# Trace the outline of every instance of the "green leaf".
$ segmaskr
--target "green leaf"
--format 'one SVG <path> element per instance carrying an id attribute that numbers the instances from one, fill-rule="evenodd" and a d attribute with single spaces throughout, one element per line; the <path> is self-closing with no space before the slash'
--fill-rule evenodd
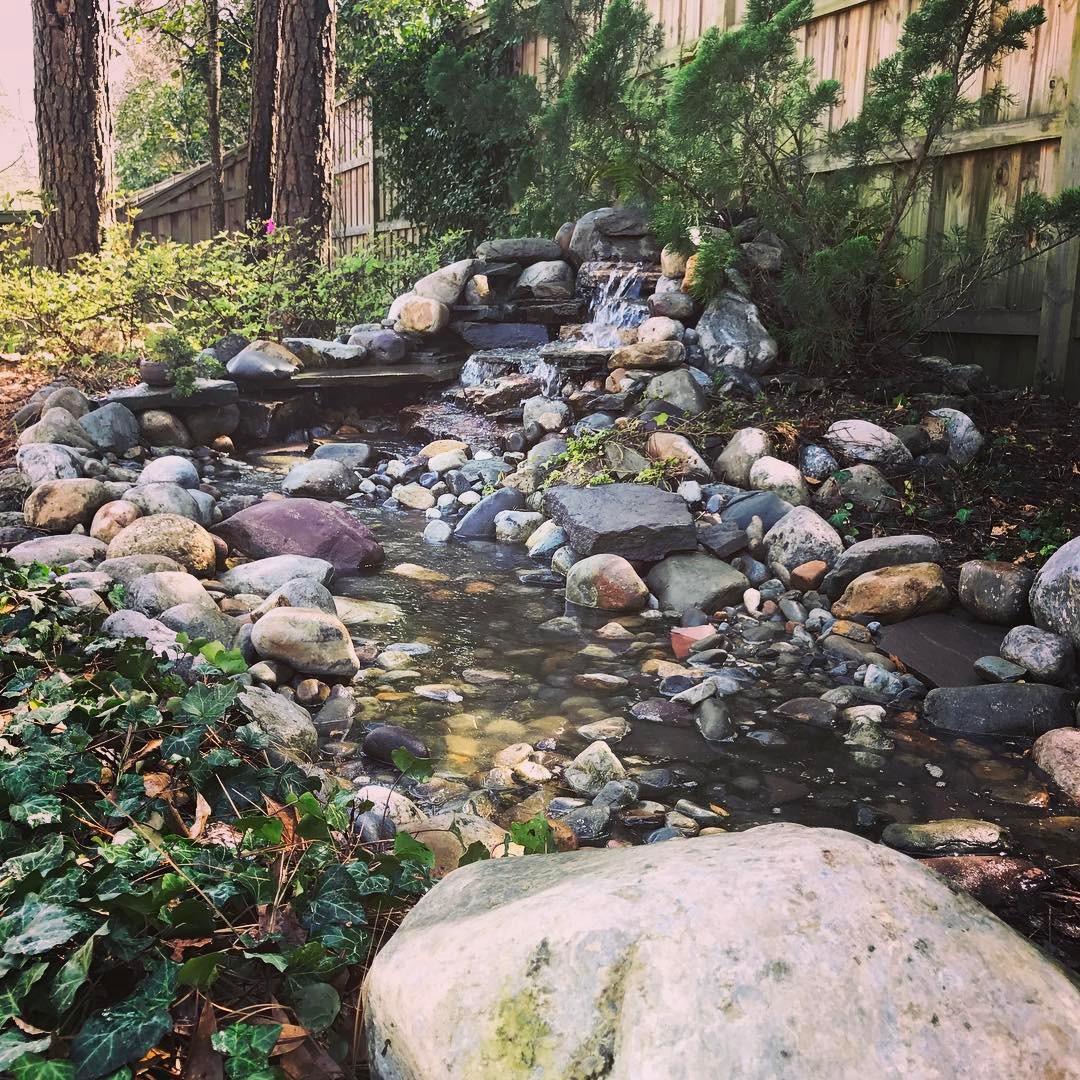
<path id="1" fill-rule="evenodd" d="M 51 1044 L 51 1036 L 34 1040 L 26 1040 L 20 1033 L 9 1031 L 0 1033 L 0 1070 L 6 1070 L 12 1068 L 17 1061 L 26 1055 L 42 1052 L 48 1049 Z"/>
<path id="2" fill-rule="evenodd" d="M 26 1055 L 11 1067 L 13 1080 L 74 1080 L 74 1069 L 70 1062 L 41 1058 L 34 1055 Z"/>
<path id="3" fill-rule="evenodd" d="M 268 749 L 271 744 L 269 738 L 256 723 L 252 722 L 236 728 L 235 735 L 238 741 L 251 749 L 262 750 Z"/>
<path id="4" fill-rule="evenodd" d="M 327 983 L 314 983 L 304 988 L 298 995 L 294 1004 L 297 1017 L 301 1025 L 314 1033 L 320 1033 L 328 1029 L 340 1012 L 341 1002 L 338 992 Z"/>
<path id="5" fill-rule="evenodd" d="M 184 963 L 179 972 L 179 981 L 181 985 L 197 987 L 201 989 L 206 989 L 212 986 L 217 977 L 222 953 L 209 953 L 191 958 Z"/>
<path id="6" fill-rule="evenodd" d="M 195 685 L 184 695 L 177 713 L 177 717 L 207 724 L 211 724 L 219 720 L 233 703 L 239 690 L 238 684 L 231 682 L 224 682 L 213 685 Z"/>
<path id="7" fill-rule="evenodd" d="M 490 851 L 483 841 L 477 840 L 470 844 L 458 861 L 458 866 L 460 867 L 476 862 L 488 860 L 492 857 Z"/>
<path id="8" fill-rule="evenodd" d="M 88 920 L 82 915 L 60 905 L 49 902 L 41 902 L 36 894 L 27 895 L 18 911 L 0 920 L 0 939 L 3 943 L 3 952 L 14 955 L 38 955 L 65 943 L 79 931 L 87 928 Z"/>
<path id="9" fill-rule="evenodd" d="M 302 923 L 311 933 L 319 933 L 335 926 L 365 925 L 366 919 L 362 898 L 365 894 L 347 868 L 342 865 L 331 865 L 321 878 L 302 918 Z"/>
<path id="10" fill-rule="evenodd" d="M 201 724 L 195 723 L 180 734 L 166 737 L 163 741 L 160 752 L 163 760 L 170 763 L 189 762 L 195 759 L 198 753 L 200 743 L 207 729 Z"/>
<path id="11" fill-rule="evenodd" d="M 955 514 L 955 518 L 959 523 L 964 524 L 971 518 L 974 512 L 971 508 L 959 508 Z"/>
<path id="12" fill-rule="evenodd" d="M 272 845 L 277 845 L 281 843 L 284 829 L 284 823 L 280 818 L 263 815 L 247 815 L 236 820 L 235 827 L 245 834 L 245 842 L 248 838 L 248 834 L 254 839 L 260 840 Z"/>
<path id="13" fill-rule="evenodd" d="M 22 880 L 31 874 L 37 872 L 44 874 L 58 867 L 64 859 L 64 838 L 59 834 L 54 834 L 35 849 L 8 859 L 0 868 L 3 874 L 12 876 L 17 881 Z"/>
<path id="14" fill-rule="evenodd" d="M 243 956 L 248 959 L 262 962 L 274 968 L 280 972 L 284 972 L 289 964 L 286 958 L 277 953 L 259 953 L 244 951 Z"/>
<path id="15" fill-rule="evenodd" d="M 62 802 L 56 795 L 35 795 L 9 807 L 8 812 L 12 821 L 25 824 L 32 828 L 43 825 L 53 824 L 61 820 L 62 814 Z"/>
<path id="16" fill-rule="evenodd" d="M 92 958 L 95 939 L 92 935 L 72 955 L 57 974 L 51 993 L 52 1000 L 59 1015 L 63 1015 L 71 1005 L 77 992 L 87 978 Z"/>
<path id="17" fill-rule="evenodd" d="M 179 965 L 162 961 L 146 978 L 135 993 L 119 1004 L 105 1009 L 91 1016 L 71 1042 L 71 1059 L 75 1067 L 75 1080 L 97 1080 L 108 1075 L 124 1065 L 140 1059 L 172 1029 L 172 1018 L 168 1010 L 175 994 Z"/>
<path id="18" fill-rule="evenodd" d="M 241 652 L 235 649 L 231 650 L 227 649 L 220 642 L 214 641 L 202 647 L 199 652 L 202 657 L 224 674 L 231 675 L 240 674 L 248 671 L 248 666 Z"/>
<path id="19" fill-rule="evenodd" d="M 214 1049 L 228 1057 L 227 1072 L 231 1080 L 245 1080 L 266 1069 L 270 1053 L 276 1044 L 281 1031 L 281 1024 L 253 1024 L 239 1023 L 215 1032 L 211 1037 L 211 1044 Z"/>
<path id="20" fill-rule="evenodd" d="M 14 981 L 13 985 L 6 987 L 0 994 L 0 1027 L 14 1017 L 20 1015 L 22 1000 L 33 986 L 39 981 L 49 966 L 47 962 L 39 962 L 19 972 L 18 976 Z"/>
<path id="21" fill-rule="evenodd" d="M 510 842 L 522 846 L 527 854 L 542 854 L 555 852 L 556 848 L 553 830 L 543 814 L 539 813 L 527 821 L 510 823 L 509 838 Z"/>
<path id="22" fill-rule="evenodd" d="M 394 846 L 394 854 L 400 858 L 412 860 L 430 869 L 435 866 L 435 855 L 431 848 L 416 839 L 406 832 L 399 832 L 395 835 Z"/>
<path id="23" fill-rule="evenodd" d="M 434 767 L 429 759 L 419 758 L 411 753 L 407 748 L 402 747 L 392 751 L 391 757 L 394 764 L 405 776 L 421 782 L 425 781 L 433 775 Z"/>

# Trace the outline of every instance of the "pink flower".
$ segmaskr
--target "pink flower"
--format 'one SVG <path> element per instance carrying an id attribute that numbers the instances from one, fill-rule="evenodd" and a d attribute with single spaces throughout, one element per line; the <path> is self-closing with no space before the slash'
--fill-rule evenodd
<path id="1" fill-rule="evenodd" d="M 273 219 L 269 219 L 266 223 L 265 230 L 266 234 L 269 235 L 273 234 L 276 228 L 275 223 Z"/>

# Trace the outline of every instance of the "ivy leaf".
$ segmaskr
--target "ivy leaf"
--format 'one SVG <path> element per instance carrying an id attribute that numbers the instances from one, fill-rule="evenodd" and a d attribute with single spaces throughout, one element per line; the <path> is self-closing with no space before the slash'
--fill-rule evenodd
<path id="1" fill-rule="evenodd" d="M 18 803 L 12 804 L 8 811 L 12 821 L 25 824 L 32 828 L 42 825 L 54 824 L 62 818 L 62 805 L 60 799 L 54 795 L 34 795 Z"/>
<path id="2" fill-rule="evenodd" d="M 256 723 L 252 722 L 236 728 L 235 734 L 238 741 L 249 748 L 257 750 L 264 750 L 270 748 L 270 739 Z"/>
<path id="3" fill-rule="evenodd" d="M 430 869 L 434 867 L 435 861 L 435 855 L 431 848 L 416 839 L 406 832 L 398 832 L 395 837 L 394 844 L 394 854 L 400 858 L 412 860 Z"/>
<path id="4" fill-rule="evenodd" d="M 230 1080 L 247 1080 L 267 1070 L 268 1058 L 277 1042 L 282 1029 L 278 1024 L 252 1024 L 238 1023 L 218 1031 L 211 1036 L 211 1047 L 228 1057 L 227 1070 Z"/>
<path id="5" fill-rule="evenodd" d="M 248 670 L 248 666 L 240 650 L 234 649 L 226 649 L 224 645 L 216 640 L 205 645 L 199 650 L 199 654 L 208 662 L 224 674 L 229 675 L 242 674 Z"/>
<path id="6" fill-rule="evenodd" d="M 294 1003 L 297 1017 L 302 1026 L 314 1033 L 320 1033 L 328 1029 L 340 1012 L 341 1004 L 340 996 L 334 988 L 326 983 L 314 983 L 304 988 L 298 995 Z"/>
<path id="7" fill-rule="evenodd" d="M 4 989 L 0 994 L 0 1025 L 5 1025 L 7 1021 L 20 1014 L 22 1000 L 37 981 L 38 982 L 49 966 L 47 962 L 40 962 L 20 972 L 13 985 Z"/>
<path id="8" fill-rule="evenodd" d="M 12 1031 L 0 1033 L 0 1070 L 6 1070 L 14 1066 L 17 1061 L 25 1055 L 42 1052 L 49 1048 L 51 1044 L 51 1035 L 42 1039 L 30 1040 L 24 1039 L 20 1033 Z"/>
<path id="9" fill-rule="evenodd" d="M 13 1080 L 74 1080 L 74 1069 L 70 1062 L 51 1059 L 41 1058 L 35 1055 L 27 1054 L 12 1066 L 12 1074 Z"/>
<path id="10" fill-rule="evenodd" d="M 434 767 L 430 760 L 417 757 L 403 746 L 392 751 L 391 756 L 393 763 L 405 776 L 421 782 L 425 781 L 433 775 Z"/>
<path id="11" fill-rule="evenodd" d="M 95 938 L 91 936 L 72 955 L 62 967 L 57 975 L 51 993 L 52 1000 L 59 1014 L 63 1015 L 71 1005 L 77 992 L 87 978 L 92 958 Z"/>
<path id="12" fill-rule="evenodd" d="M 105 1009 L 91 1016 L 71 1042 L 71 1059 L 75 1067 L 75 1080 L 98 1080 L 130 1062 L 141 1059 L 172 1027 L 172 1018 L 168 1010 L 175 994 L 179 965 L 163 961 L 146 978 L 135 993 L 119 1004 Z"/>
<path id="13" fill-rule="evenodd" d="M 289 964 L 286 958 L 277 953 L 257 953 L 244 951 L 243 956 L 248 959 L 262 962 L 274 968 L 280 972 L 284 972 Z"/>
<path id="14" fill-rule="evenodd" d="M 16 955 L 38 955 L 65 943 L 87 926 L 86 918 L 70 909 L 51 902 L 42 902 L 36 894 L 30 893 L 24 900 L 19 910 L 0 920 L 0 939 L 5 953 Z"/>
<path id="15" fill-rule="evenodd" d="M 196 757 L 200 743 L 205 732 L 205 726 L 201 724 L 193 724 L 180 734 L 167 737 L 163 740 L 160 752 L 163 760 L 170 763 L 190 762 Z"/>
<path id="16" fill-rule="evenodd" d="M 476 862 L 488 860 L 492 857 L 488 848 L 483 841 L 477 840 L 470 844 L 458 861 L 458 866 L 460 867 Z"/>
<path id="17" fill-rule="evenodd" d="M 19 882 L 36 871 L 44 874 L 58 867 L 64 858 L 64 840 L 60 834 L 54 834 L 39 847 L 17 856 L 12 857 L 5 861 L 0 869 L 4 875 L 9 875 Z"/>
<path id="18" fill-rule="evenodd" d="M 216 979 L 222 954 L 218 953 L 209 953 L 191 958 L 184 963 L 179 972 L 179 981 L 181 985 L 197 987 L 201 989 L 208 989 Z"/>
<path id="19" fill-rule="evenodd" d="M 211 686 L 199 684 L 192 687 L 184 696 L 177 711 L 177 717 L 202 723 L 211 724 L 219 720 L 233 703 L 239 689 L 237 683 L 223 682 Z"/>
<path id="20" fill-rule="evenodd" d="M 345 866 L 333 865 L 328 868 L 320 880 L 313 899 L 308 905 L 302 923 L 311 933 L 319 933 L 335 926 L 365 925 L 366 921 L 361 889 Z"/>

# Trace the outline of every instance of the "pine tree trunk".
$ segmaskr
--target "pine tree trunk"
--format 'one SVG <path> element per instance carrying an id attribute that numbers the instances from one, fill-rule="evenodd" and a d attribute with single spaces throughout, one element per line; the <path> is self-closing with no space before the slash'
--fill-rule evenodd
<path id="1" fill-rule="evenodd" d="M 34 92 L 40 179 L 46 209 L 43 225 L 43 247 L 46 266 L 64 271 L 76 255 L 100 250 L 102 229 L 111 216 L 108 203 L 111 181 L 111 127 L 107 76 L 110 0 L 32 0 L 35 88 Z"/>
<path id="2" fill-rule="evenodd" d="M 334 98 L 335 0 L 279 0 L 281 17 L 281 52 L 276 163 L 275 221 L 280 225 L 304 224 L 307 254 L 324 263 L 329 262 L 332 201 L 332 133 Z"/>
<path id="3" fill-rule="evenodd" d="M 278 0 L 255 0 L 255 17 L 250 118 L 247 165 L 247 188 L 245 213 L 247 222 L 267 222 L 273 214 L 275 163 L 275 145 L 280 35 Z"/>
<path id="4" fill-rule="evenodd" d="M 217 0 L 205 0 L 207 36 L 207 75 L 208 131 L 211 169 L 210 184 L 211 191 L 210 214 L 211 235 L 217 235 L 225 230 L 225 206 L 223 164 L 222 159 L 220 89 L 221 85 L 220 34 L 220 14 Z"/>

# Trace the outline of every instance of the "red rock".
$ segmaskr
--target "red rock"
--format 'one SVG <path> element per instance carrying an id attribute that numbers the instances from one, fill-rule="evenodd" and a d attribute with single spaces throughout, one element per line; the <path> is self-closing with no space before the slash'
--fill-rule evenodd
<path id="1" fill-rule="evenodd" d="M 700 626 L 684 627 L 676 627 L 671 630 L 671 639 L 672 649 L 677 659 L 685 659 L 690 653 L 692 646 L 697 642 L 709 637 L 716 632 L 710 624 Z"/>
<path id="2" fill-rule="evenodd" d="M 812 560 L 795 567 L 790 573 L 790 584 L 792 588 L 807 591 L 818 588 L 828 570 L 827 564 L 821 560 Z"/>

